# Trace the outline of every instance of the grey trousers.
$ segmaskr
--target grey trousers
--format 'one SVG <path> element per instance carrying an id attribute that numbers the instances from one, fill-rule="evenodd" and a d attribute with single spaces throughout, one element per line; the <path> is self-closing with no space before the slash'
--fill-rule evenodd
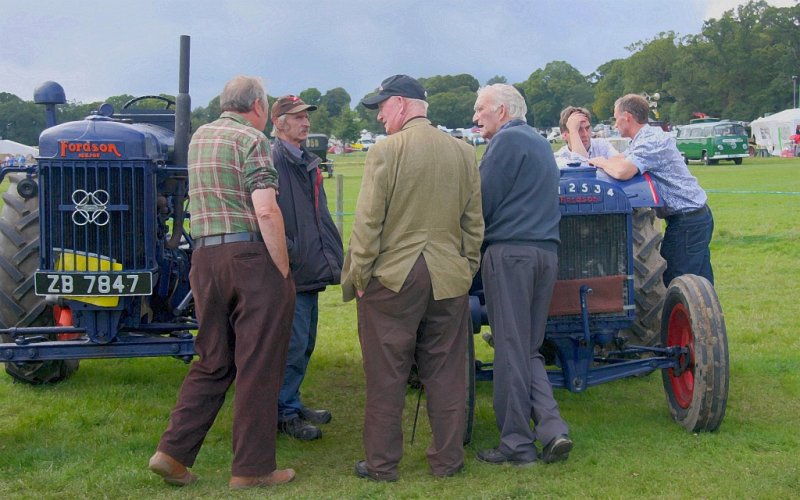
<path id="1" fill-rule="evenodd" d="M 535 459 L 537 452 L 534 442 L 538 439 L 543 446 L 555 437 L 568 432 L 568 427 L 561 417 L 545 370 L 544 359 L 539 350 L 543 342 L 549 305 L 558 270 L 558 258 L 557 253 L 526 245 L 492 244 L 486 249 L 482 263 L 482 277 L 489 319 L 495 346 L 493 402 L 497 425 L 500 432 L 500 451 L 507 456 L 521 460 Z M 532 418 L 535 426 L 533 431 L 529 425 Z"/>
<path id="2" fill-rule="evenodd" d="M 358 323 L 367 391 L 363 437 L 368 471 L 384 476 L 395 475 L 403 452 L 402 414 L 411 366 L 415 360 L 426 395 L 428 415 L 434 440 L 427 450 L 427 458 L 434 476 L 455 473 L 464 463 L 463 441 L 465 425 L 466 387 L 465 368 L 469 330 L 468 295 L 442 300 L 434 300 L 430 277 L 424 258 L 420 255 L 400 291 L 396 293 L 384 287 L 376 277 L 371 280 L 362 298 L 358 299 Z"/>

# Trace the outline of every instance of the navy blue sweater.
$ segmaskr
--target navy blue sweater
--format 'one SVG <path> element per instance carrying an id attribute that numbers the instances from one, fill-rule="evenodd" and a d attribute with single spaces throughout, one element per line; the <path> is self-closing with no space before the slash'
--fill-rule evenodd
<path id="1" fill-rule="evenodd" d="M 491 139 L 480 165 L 483 211 L 485 226 L 484 247 L 495 243 L 528 244 L 552 251 L 557 251 L 559 242 L 559 172 L 549 143 L 522 120 L 515 119 L 505 123 Z"/>

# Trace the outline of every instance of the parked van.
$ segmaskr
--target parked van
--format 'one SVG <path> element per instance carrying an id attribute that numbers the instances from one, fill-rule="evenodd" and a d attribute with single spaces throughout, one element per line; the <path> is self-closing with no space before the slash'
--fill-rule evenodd
<path id="1" fill-rule="evenodd" d="M 677 146 L 685 160 L 700 160 L 707 165 L 717 164 L 721 160 L 732 160 L 738 165 L 742 163 L 743 158 L 749 156 L 748 145 L 748 135 L 742 123 L 731 121 L 705 118 L 698 120 L 692 120 L 689 125 L 681 126 L 676 137 Z"/>

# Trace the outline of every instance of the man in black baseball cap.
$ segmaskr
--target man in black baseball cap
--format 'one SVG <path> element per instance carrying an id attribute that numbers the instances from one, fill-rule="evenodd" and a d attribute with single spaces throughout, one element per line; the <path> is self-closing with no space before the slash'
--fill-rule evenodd
<path id="1" fill-rule="evenodd" d="M 364 106 L 370 109 L 377 109 L 379 104 L 390 97 L 395 96 L 417 99 L 426 101 L 427 93 L 421 84 L 415 79 L 407 75 L 399 74 L 390 77 L 384 80 L 379 88 L 378 94 L 364 98 L 361 102 Z"/>
<path id="2" fill-rule="evenodd" d="M 342 275 L 343 299 L 357 298 L 358 326 L 366 384 L 366 395 L 363 439 L 365 458 L 355 464 L 355 475 L 377 481 L 396 481 L 403 452 L 402 417 L 408 378 L 412 364 L 416 363 L 426 394 L 432 442 L 426 454 L 433 475 L 441 478 L 457 474 L 464 466 L 463 440 L 466 427 L 466 411 L 464 365 L 467 358 L 469 308 L 468 291 L 478 267 L 484 226 L 481 207 L 480 178 L 474 148 L 433 126 L 427 116 L 428 104 L 423 86 L 416 80 L 403 74 L 384 80 L 377 94 L 361 101 L 367 108 L 378 108 L 377 119 L 384 125 L 388 137 L 369 148 L 365 159 L 361 187 Z"/>

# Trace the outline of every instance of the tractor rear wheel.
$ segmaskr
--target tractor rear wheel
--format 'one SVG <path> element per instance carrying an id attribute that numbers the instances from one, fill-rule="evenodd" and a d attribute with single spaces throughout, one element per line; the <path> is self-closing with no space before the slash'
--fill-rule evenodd
<path id="1" fill-rule="evenodd" d="M 652 346 L 658 343 L 661 325 L 661 316 L 666 289 L 663 283 L 663 274 L 666 268 L 666 262 L 660 254 L 660 248 L 663 237 L 661 230 L 661 222 L 656 217 L 653 208 L 637 208 L 633 212 L 634 281 L 635 295 L 636 317 L 630 328 L 622 332 L 622 336 L 637 345 Z"/>
<path id="2" fill-rule="evenodd" d="M 729 382 L 729 357 L 726 328 L 720 303 L 713 287 L 709 281 L 697 275 L 684 275 L 676 278 L 670 283 L 665 302 L 662 324 L 661 338 L 664 346 L 686 348 L 687 352 L 681 355 L 679 366 L 662 370 L 662 378 L 670 411 L 674 419 L 689 432 L 714 431 L 719 427 L 724 417 L 727 402 Z"/>
<path id="3" fill-rule="evenodd" d="M 20 181 L 27 177 L 23 174 L 11 174 L 7 176 L 10 182 L 8 189 L 3 195 L 4 205 L 0 214 L 0 328 L 39 326 L 53 326 L 52 309 L 45 304 L 43 297 L 35 296 L 33 275 L 38 266 L 39 248 L 39 221 L 38 198 L 25 199 L 18 194 L 17 187 Z M 37 361 L 36 362 L 6 363 L 6 372 L 16 380 L 35 385 L 46 383 L 53 383 L 69 378 L 78 368 L 79 360 Z M 2 342 L 12 342 L 11 336 L 0 335 Z"/>

